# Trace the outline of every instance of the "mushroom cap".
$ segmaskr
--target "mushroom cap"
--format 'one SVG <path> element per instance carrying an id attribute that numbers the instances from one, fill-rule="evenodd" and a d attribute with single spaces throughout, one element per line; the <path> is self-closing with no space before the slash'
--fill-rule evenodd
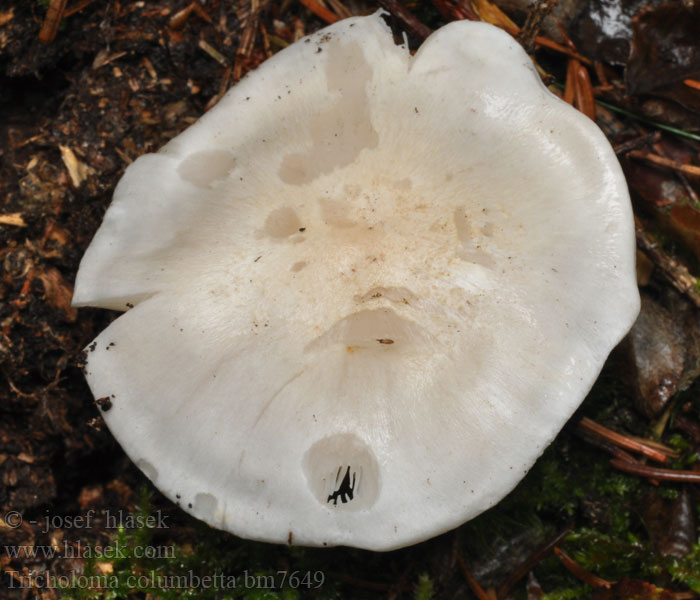
<path id="1" fill-rule="evenodd" d="M 102 224 L 81 262 L 74 293 L 74 305 L 126 310 L 88 346 L 87 379 L 96 398 L 113 398 L 104 420 L 127 453 L 162 492 L 208 524 L 253 539 L 315 546 L 340 544 L 384 551 L 424 540 L 456 526 L 494 505 L 516 485 L 584 398 L 609 354 L 638 314 L 633 221 L 626 183 L 613 151 L 595 124 L 546 90 L 524 51 L 509 35 L 487 24 L 462 21 L 447 25 L 430 36 L 414 56 L 397 44 L 379 14 L 339 22 L 289 46 L 241 81 L 210 112 L 156 153 L 142 156 L 126 169 Z"/>

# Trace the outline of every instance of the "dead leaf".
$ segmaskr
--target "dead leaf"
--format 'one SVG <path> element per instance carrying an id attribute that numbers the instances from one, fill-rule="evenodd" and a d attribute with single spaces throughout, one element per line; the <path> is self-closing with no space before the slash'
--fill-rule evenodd
<path id="1" fill-rule="evenodd" d="M 44 287 L 46 302 L 51 306 L 60 310 L 66 315 L 66 319 L 70 322 L 75 322 L 77 315 L 77 310 L 71 306 L 73 291 L 72 286 L 66 282 L 62 275 L 57 269 L 52 267 L 45 271 L 36 275 L 41 281 Z"/>
<path id="2" fill-rule="evenodd" d="M 640 8 L 647 4 L 649 0 L 591 0 L 584 3 L 584 7 L 576 22 L 575 28 L 572 32 L 572 36 L 580 52 L 589 57 L 612 64 L 625 65 L 629 56 L 630 41 L 633 36 L 633 18 Z"/>
<path id="3" fill-rule="evenodd" d="M 697 373 L 700 354 L 700 335 L 697 331 L 697 324 L 690 306 L 684 302 L 675 294 L 669 294 L 664 305 L 643 291 L 641 312 L 628 337 L 634 371 L 634 385 L 637 397 L 636 402 L 639 409 L 646 414 L 653 417 L 662 412 L 670 399 L 676 392 L 688 386 Z"/>
<path id="4" fill-rule="evenodd" d="M 631 95 L 650 94 L 671 100 L 694 112 L 700 112 L 700 91 L 690 86 L 685 85 L 684 80 L 700 78 L 700 3 L 689 9 L 681 3 L 674 2 L 643 10 L 634 20 L 634 33 L 631 56 L 627 64 L 626 75 L 626 88 Z"/>
<path id="5" fill-rule="evenodd" d="M 6 24 L 14 18 L 14 7 L 12 7 L 9 11 L 1 12 L 0 13 L 0 27 Z"/>
<path id="6" fill-rule="evenodd" d="M 70 147 L 61 145 L 59 147 L 64 164 L 67 169 L 74 187 L 78 188 L 93 171 L 88 165 L 80 161 Z"/>
<path id="7" fill-rule="evenodd" d="M 0 216 L 0 225 L 8 225 L 12 226 L 23 227 L 27 225 L 22 217 L 22 213 L 17 212 L 15 213 L 8 213 Z"/>

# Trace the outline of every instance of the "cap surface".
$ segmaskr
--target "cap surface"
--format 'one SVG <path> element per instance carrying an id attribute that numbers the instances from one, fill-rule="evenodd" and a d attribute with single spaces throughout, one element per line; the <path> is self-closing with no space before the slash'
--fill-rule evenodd
<path id="1" fill-rule="evenodd" d="M 95 397 L 114 396 L 105 420 L 127 453 L 166 495 L 209 524 L 248 538 L 313 545 L 348 545 L 384 551 L 423 540 L 456 526 L 493 505 L 514 487 L 587 394 L 611 349 L 630 327 L 638 311 L 632 214 L 625 181 L 612 149 L 594 123 L 546 91 L 526 54 L 510 36 L 484 23 L 455 22 L 433 33 L 414 56 L 398 46 L 379 15 L 344 20 L 286 48 L 234 87 L 215 108 L 157 153 L 141 157 L 126 170 L 103 222 L 79 267 L 74 304 L 128 310 L 97 337 L 88 355 L 87 378 Z"/>

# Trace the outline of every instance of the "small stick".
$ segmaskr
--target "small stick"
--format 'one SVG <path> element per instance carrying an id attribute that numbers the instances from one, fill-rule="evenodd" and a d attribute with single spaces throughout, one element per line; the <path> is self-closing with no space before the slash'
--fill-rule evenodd
<path id="1" fill-rule="evenodd" d="M 442 16 L 448 20 L 464 20 L 464 19 L 476 21 L 480 20 L 478 16 L 467 2 L 454 0 L 433 0 L 433 3 Z"/>
<path id="2" fill-rule="evenodd" d="M 7 11 L 5 12 L 0 12 L 0 27 L 1 27 L 10 22 L 14 17 L 14 6 Z"/>
<path id="3" fill-rule="evenodd" d="M 400 0 L 379 0 L 379 4 L 400 21 L 413 36 L 422 41 L 428 37 L 432 33 L 431 29 L 419 21 Z"/>
<path id="4" fill-rule="evenodd" d="M 56 36 L 58 29 L 63 18 L 66 6 L 67 0 L 51 0 L 38 37 L 40 41 L 47 44 L 53 42 Z"/>
<path id="5" fill-rule="evenodd" d="M 644 443 L 630 438 L 605 427 L 586 417 L 579 422 L 579 427 L 604 439 L 609 441 L 619 447 L 639 453 L 659 462 L 665 463 L 668 456 L 659 450 L 655 449 Z"/>
<path id="6" fill-rule="evenodd" d="M 518 40 L 528 54 L 532 54 L 534 47 L 534 41 L 541 28 L 543 22 L 551 13 L 558 3 L 559 0 L 535 0 L 528 8 L 526 19 L 518 37 Z"/>
<path id="7" fill-rule="evenodd" d="M 567 103 L 573 107 L 576 95 L 576 82 L 574 66 L 575 66 L 575 59 L 569 59 L 567 63 L 566 76 L 563 99 Z"/>
<path id="8" fill-rule="evenodd" d="M 593 587 L 603 587 L 609 589 L 614 583 L 601 578 L 586 570 L 578 564 L 561 550 L 559 547 L 555 547 L 554 552 L 560 559 L 565 568 L 571 572 L 572 574 L 585 583 Z"/>
<path id="9" fill-rule="evenodd" d="M 687 178 L 683 172 L 676 171 L 676 175 L 683 184 L 687 192 L 691 199 L 695 203 L 700 203 L 700 199 L 694 189 L 690 184 Z M 667 154 L 663 148 L 660 143 L 655 143 L 652 148 L 660 155 L 665 158 L 668 158 Z"/>
<path id="10" fill-rule="evenodd" d="M 565 101 L 574 106 L 593 121 L 596 119 L 596 115 L 594 93 L 588 69 L 579 59 L 571 57 L 568 61 L 567 68 L 566 85 L 564 97 Z M 562 37 L 568 49 L 575 52 L 576 48 L 573 42 L 568 36 L 561 24 L 557 22 Z"/>
<path id="11" fill-rule="evenodd" d="M 333 11 L 341 18 L 349 18 L 353 16 L 352 12 L 339 1 L 341 0 L 327 0 L 328 3 Z"/>
<path id="12" fill-rule="evenodd" d="M 628 152 L 659 141 L 661 136 L 660 132 L 655 132 L 640 136 L 614 146 L 614 150 L 617 155 L 624 154 Z"/>
<path id="13" fill-rule="evenodd" d="M 590 66 L 592 65 L 592 61 L 584 56 L 557 43 L 543 36 L 537 36 L 535 39 L 535 43 L 540 46 L 556 51 L 578 60 L 582 63 Z"/>
<path id="14" fill-rule="evenodd" d="M 209 110 L 218 103 L 218 102 L 225 94 L 228 88 L 228 85 L 231 77 L 232 71 L 232 67 L 227 67 L 221 79 L 219 90 L 215 95 L 210 98 L 205 107 L 205 111 Z"/>
<path id="15" fill-rule="evenodd" d="M 304 37 L 305 33 L 305 28 L 304 24 L 302 20 L 298 18 L 295 18 L 292 20 L 294 28 L 293 41 L 296 41 Z"/>
<path id="16" fill-rule="evenodd" d="M 612 445 L 607 449 L 618 459 L 627 462 L 637 464 L 641 464 L 634 456 L 616 446 Z M 603 444 L 604 447 L 608 444 Z"/>
<path id="17" fill-rule="evenodd" d="M 96 0 L 80 0 L 70 7 L 66 9 L 63 15 L 64 18 L 75 14 L 94 2 Z"/>
<path id="18" fill-rule="evenodd" d="M 494 25 L 498 26 L 506 31 L 514 37 L 518 37 L 521 30 L 502 10 L 488 0 L 473 0 L 472 6 L 482 20 Z M 561 53 L 576 59 L 589 66 L 593 64 L 591 60 L 581 55 L 574 50 L 561 45 L 543 36 L 536 36 L 534 42 L 538 45 Z"/>
<path id="19" fill-rule="evenodd" d="M 23 218 L 21 212 L 10 213 L 0 214 L 0 225 L 7 225 L 11 226 L 22 227 L 26 226 L 26 223 Z"/>
<path id="20" fill-rule="evenodd" d="M 226 67 L 228 66 L 228 59 L 212 46 L 204 40 L 200 39 L 198 43 L 198 47 L 223 66 Z"/>
<path id="21" fill-rule="evenodd" d="M 685 295 L 698 307 L 700 307 L 700 295 L 697 278 L 690 274 L 687 268 L 671 257 L 662 250 L 654 239 L 642 229 L 640 224 L 637 223 L 636 233 L 637 245 L 652 261 L 655 265 L 659 267 L 664 276 L 678 291 Z"/>
<path id="22" fill-rule="evenodd" d="M 497 596 L 500 599 L 506 597 L 513 586 L 516 583 L 542 561 L 542 559 L 570 533 L 572 528 L 569 526 L 559 533 L 553 538 L 540 546 L 513 571 L 506 580 L 498 589 Z"/>
<path id="23" fill-rule="evenodd" d="M 628 156 L 646 161 L 657 165 L 664 166 L 693 177 L 700 177 L 700 166 L 690 165 L 684 164 L 665 157 L 650 153 L 636 150 L 628 152 Z"/>
<path id="24" fill-rule="evenodd" d="M 615 458 L 610 460 L 610 464 L 621 471 L 655 480 L 694 483 L 700 483 L 700 472 L 658 468 L 638 463 L 633 463 Z"/>
<path id="25" fill-rule="evenodd" d="M 577 59 L 571 59 L 575 64 L 574 68 L 576 85 L 576 106 L 578 110 L 587 116 L 595 122 L 595 101 L 590 76 L 586 67 L 581 64 Z"/>
<path id="26" fill-rule="evenodd" d="M 645 464 L 639 461 L 633 456 L 625 451 L 615 446 L 611 446 L 611 452 L 614 456 L 616 460 L 619 460 L 625 463 L 633 465 L 641 465 Z M 659 486 L 659 481 L 655 479 L 650 479 L 649 482 L 655 486 Z"/>
<path id="27" fill-rule="evenodd" d="M 266 57 L 270 58 L 273 54 L 271 50 L 270 41 L 265 25 L 263 23 L 259 23 L 259 28 L 263 43 L 263 47 Z"/>
<path id="28" fill-rule="evenodd" d="M 195 2 L 191 2 L 189 5 L 172 15 L 168 22 L 170 29 L 178 29 L 183 27 L 192 11 L 194 10 Z"/>
<path id="29" fill-rule="evenodd" d="M 458 563 L 466 580 L 468 585 L 479 600 L 493 600 L 492 597 L 487 594 L 471 573 L 466 563 L 459 552 L 456 552 L 456 558 Z"/>
<path id="30" fill-rule="evenodd" d="M 243 69 L 244 61 L 247 61 L 250 57 L 254 48 L 257 29 L 257 25 L 259 21 L 260 3 L 256 0 L 251 0 L 249 10 L 245 18 L 245 24 L 241 33 L 235 59 L 233 73 L 233 79 L 236 81 L 240 79 L 243 73 Z"/>
<path id="31" fill-rule="evenodd" d="M 395 600 L 399 597 L 400 590 L 410 589 L 407 581 L 411 575 L 415 572 L 415 560 L 410 560 L 403 571 L 400 575 L 397 582 L 393 585 L 387 596 L 387 600 Z"/>
<path id="32" fill-rule="evenodd" d="M 658 450 L 663 453 L 670 458 L 677 458 L 681 455 L 670 447 L 662 443 L 652 439 L 642 438 L 637 436 L 631 435 L 626 436 L 632 440 L 636 441 Z"/>
<path id="33" fill-rule="evenodd" d="M 594 61 L 594 69 L 602 87 L 606 88 L 611 89 L 612 87 L 607 77 L 603 63 L 599 61 Z"/>
<path id="34" fill-rule="evenodd" d="M 315 0 L 299 0 L 308 10 L 328 24 L 332 24 L 338 21 L 339 19 L 335 14 Z"/>

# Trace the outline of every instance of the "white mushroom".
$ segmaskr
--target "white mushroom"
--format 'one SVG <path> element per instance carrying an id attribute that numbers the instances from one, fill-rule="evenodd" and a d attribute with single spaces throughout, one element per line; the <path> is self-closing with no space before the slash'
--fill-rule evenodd
<path id="1" fill-rule="evenodd" d="M 640 303 L 635 283 L 633 221 L 624 178 L 611 148 L 595 124 L 547 92 L 519 44 L 491 25 L 458 21 L 439 30 L 412 56 L 394 40 L 380 15 L 341 21 L 286 48 L 233 88 L 217 106 L 157 153 L 143 156 L 127 169 L 101 226 L 81 263 L 73 303 L 128 311 L 97 337 L 88 356 L 87 379 L 96 398 L 113 398 L 104 419 L 129 456 L 166 495 L 209 524 L 248 538 L 311 545 L 349 545 L 384 551 L 420 541 L 463 523 L 496 503 L 516 485 L 587 394 L 607 356 L 634 321 Z"/>

